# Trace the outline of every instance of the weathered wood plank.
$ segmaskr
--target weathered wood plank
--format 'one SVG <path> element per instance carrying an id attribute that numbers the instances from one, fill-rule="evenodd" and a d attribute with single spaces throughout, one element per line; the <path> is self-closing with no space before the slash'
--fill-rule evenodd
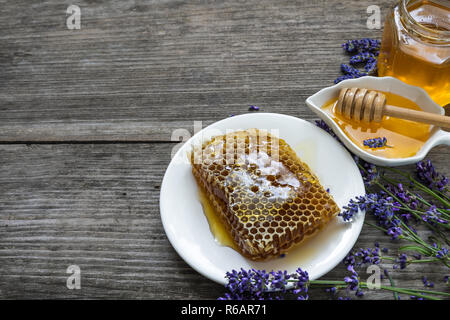
<path id="1" fill-rule="evenodd" d="M 177 136 L 175 130 L 181 129 L 186 130 L 192 135 L 194 132 L 194 121 L 172 121 L 168 122 L 160 121 L 148 121 L 144 122 L 140 121 L 113 121 L 100 121 L 70 122 L 66 123 L 59 121 L 52 123 L 26 124 L 0 124 L 0 143 L 32 143 L 55 142 L 138 142 L 179 141 L 179 136 Z M 202 128 L 213 122 L 211 121 L 203 121 Z"/>
<path id="2" fill-rule="evenodd" d="M 137 144 L 106 144 L 0 145 L 0 284 L 0 298 L 86 298 L 215 299 L 223 293 L 223 288 L 198 274 L 177 255 L 166 238 L 159 216 L 159 190 L 164 172 L 170 159 L 172 144 L 166 143 Z M 436 282 L 436 288 L 443 289 L 441 278 L 448 270 L 437 265 L 431 266 L 417 264 L 404 270 L 391 272 L 398 285 L 422 289 L 421 277 L 425 275 Z M 391 254 L 395 255 L 398 244 L 392 243 L 378 231 L 365 226 L 356 247 L 372 247 L 375 241 L 391 249 Z M 68 290 L 66 286 L 66 268 L 74 263 L 82 268 L 82 290 Z M 449 175 L 449 169 L 445 162 L 449 155 L 449 148 L 437 147 L 430 156 L 439 170 Z M 326 279 L 342 279 L 346 271 L 340 266 L 326 275 Z M 369 292 L 366 298 L 391 298 L 391 294 Z M 313 294 L 314 298 L 328 298 L 328 294 L 317 289 Z"/>
<path id="3" fill-rule="evenodd" d="M 2 118 L 0 132 L 8 137 L 6 141 L 31 141 L 32 137 L 26 135 L 29 126 L 38 132 L 52 131 L 57 138 L 67 134 L 66 125 L 92 125 L 119 121 L 130 122 L 160 122 L 173 129 L 181 119 L 189 125 L 195 120 L 211 121 L 246 112 L 249 104 L 261 106 L 265 112 L 279 112 L 312 120 L 313 114 L 305 107 L 304 99 L 329 84 L 340 74 L 339 65 L 348 59 L 343 53 L 340 44 L 347 39 L 366 37 L 381 37 L 381 31 L 366 29 L 367 7 L 372 1 L 297 1 L 287 0 L 274 2 L 269 0 L 251 1 L 145 1 L 78 1 L 81 11 L 81 30 L 67 30 L 65 23 L 67 6 L 73 2 L 49 0 L 30 5 L 28 1 L 13 1 L 1 1 L 0 8 L 0 109 Z M 149 139 L 161 140 L 161 129 L 151 125 L 146 131 Z M 112 127 L 99 125 L 99 135 L 108 134 Z M 386 9 L 391 0 L 384 0 L 377 3 L 382 9 Z"/>
<path id="4" fill-rule="evenodd" d="M 204 125 L 229 116 L 246 112 L 249 104 L 258 105 L 266 112 L 279 112 L 310 120 L 316 117 L 305 107 L 304 100 L 339 76 L 339 64 L 347 60 L 339 45 L 345 40 L 366 37 L 380 38 L 382 31 L 366 29 L 367 7 L 372 1 L 259 0 L 240 1 L 198 0 L 188 2 L 179 0 L 155 1 L 78 1 L 82 11 L 82 30 L 66 30 L 66 8 L 73 2 L 50 0 L 32 4 L 24 0 L 10 1 L 0 0 L 0 143 L 93 142 L 97 144 L 20 144 L 0 145 L 0 298 L 93 298 L 214 299 L 223 293 L 223 289 L 195 272 L 177 256 L 166 238 L 159 217 L 159 188 L 164 171 L 168 164 L 173 143 L 98 144 L 101 142 L 170 142 L 173 129 L 184 128 L 192 132 L 193 121 L 203 121 Z M 438 266 L 414 265 L 405 270 L 392 272 L 399 286 L 422 288 L 421 275 L 427 275 L 442 290 L 441 280 L 444 270 Z M 67 266 L 77 263 L 82 269 L 82 290 L 68 290 L 65 285 Z M 448 175 L 448 148 L 438 147 L 429 156 L 440 170 Z M 377 240 L 385 239 L 378 231 L 365 227 L 356 247 L 369 247 Z M 346 270 L 340 265 L 326 276 L 330 279 L 341 279 Z M 391 294 L 369 292 L 366 298 L 390 298 Z M 393 1 L 384 0 L 377 3 L 384 12 Z M 382 241 L 380 245 L 393 249 L 397 246 L 387 241 Z M 314 298 L 328 298 L 324 292 L 315 291 Z"/>

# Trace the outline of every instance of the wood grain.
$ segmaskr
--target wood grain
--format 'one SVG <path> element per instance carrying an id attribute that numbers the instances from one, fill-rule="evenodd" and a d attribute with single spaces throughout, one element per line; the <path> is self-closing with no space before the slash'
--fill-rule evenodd
<path id="1" fill-rule="evenodd" d="M 366 29 L 367 7 L 372 1 L 255 0 L 133 1 L 77 1 L 82 13 L 81 30 L 66 30 L 66 8 L 73 2 L 48 0 L 33 4 L 24 0 L 0 2 L 0 298 L 62 298 L 215 299 L 224 293 L 223 288 L 198 274 L 177 255 L 166 238 L 159 216 L 159 191 L 163 175 L 178 137 L 172 137 L 174 130 L 180 128 L 193 132 L 194 121 L 202 121 L 203 125 L 237 114 L 246 113 L 249 105 L 259 105 L 263 112 L 278 112 L 311 120 L 316 118 L 305 106 L 305 98 L 328 85 L 340 74 L 339 64 L 348 61 L 340 46 L 345 40 L 366 37 L 381 38 L 381 30 Z M 444 290 L 441 279 L 447 271 L 438 265 L 431 267 L 418 264 L 392 274 L 399 286 L 422 288 L 421 276 L 426 275 L 436 283 L 436 289 Z M 370 247 L 376 240 L 393 251 L 399 246 L 390 242 L 376 230 L 365 226 L 356 247 Z M 429 156 L 439 170 L 449 176 L 449 148 L 436 147 Z M 78 264 L 82 271 L 82 290 L 66 289 L 67 266 Z M 340 265 L 325 277 L 329 279 L 342 279 L 346 268 Z M 391 293 L 368 292 L 366 298 L 391 299 Z M 377 1 L 384 15 L 392 0 Z M 329 294 L 316 289 L 311 296 L 325 300 Z"/>
<path id="2" fill-rule="evenodd" d="M 85 298 L 214 299 L 224 293 L 223 288 L 200 275 L 180 259 L 167 240 L 161 222 L 159 212 L 159 190 L 163 174 L 169 160 L 173 144 L 165 143 L 145 144 L 112 144 L 0 145 L 1 162 L 0 175 L 0 292 L 2 298 Z M 436 282 L 437 288 L 442 288 L 443 266 L 413 265 L 402 271 L 391 271 L 399 285 L 417 288 L 422 288 L 421 276 L 426 275 Z M 398 248 L 398 244 L 389 242 L 381 232 L 365 226 L 356 247 L 373 247 L 374 241 L 380 241 L 381 245 L 391 249 Z M 68 290 L 66 286 L 66 268 L 73 264 L 79 265 L 82 271 L 82 290 Z M 449 150 L 438 146 L 429 158 L 437 164 L 449 157 Z M 326 275 L 327 279 L 341 279 L 346 269 L 340 266 Z M 367 298 L 390 298 L 391 294 L 368 292 Z M 319 291 L 315 293 L 315 298 L 328 298 L 327 294 Z M 438 167 L 448 175 L 448 168 Z"/>
<path id="3" fill-rule="evenodd" d="M 304 101 L 310 95 L 330 84 L 340 73 L 339 65 L 347 60 L 340 46 L 344 40 L 365 37 L 381 37 L 381 30 L 370 30 L 365 27 L 367 16 L 366 9 L 371 1 L 335 1 L 331 3 L 310 0 L 302 1 L 199 1 L 80 1 L 81 15 L 81 30 L 67 30 L 65 23 L 67 6 L 73 2 L 49 0 L 30 5 L 28 1 L 20 0 L 12 2 L 0 1 L 0 66 L 0 110 L 2 117 L 0 133 L 12 134 L 3 125 L 24 125 L 24 130 L 17 130 L 16 141 L 32 141 L 26 130 L 29 125 L 79 125 L 125 121 L 143 121 L 169 123 L 183 121 L 190 127 L 194 120 L 205 121 L 221 119 L 230 115 L 248 112 L 248 105 L 257 105 L 267 112 L 279 112 L 307 119 L 315 117 L 306 107 Z M 377 2 L 383 10 L 392 1 L 384 0 Z M 160 140 L 160 128 L 150 127 L 155 130 L 155 140 Z"/>

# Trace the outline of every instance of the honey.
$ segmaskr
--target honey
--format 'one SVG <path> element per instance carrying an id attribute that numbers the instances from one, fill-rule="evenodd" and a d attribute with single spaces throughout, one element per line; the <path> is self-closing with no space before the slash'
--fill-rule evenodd
<path id="1" fill-rule="evenodd" d="M 340 211 L 330 194 L 326 192 L 308 166 L 299 159 L 296 154 L 285 141 L 256 129 L 249 129 L 215 137 L 199 148 L 194 149 L 191 155 L 192 171 L 201 191 L 201 201 L 212 232 L 219 243 L 230 246 L 248 258 L 257 261 L 279 256 L 307 238 L 315 234 Z"/>
<path id="2" fill-rule="evenodd" d="M 221 220 L 219 215 L 215 212 L 214 208 L 203 189 L 199 189 L 198 194 L 201 205 L 204 213 L 208 222 L 211 233 L 215 241 L 220 245 L 229 247 L 237 251 L 239 250 L 232 238 L 230 234 Z"/>
<path id="3" fill-rule="evenodd" d="M 342 130 L 350 139 L 354 143 L 360 148 L 377 156 L 388 158 L 401 158 L 410 157 L 416 154 L 428 139 L 430 135 L 430 125 L 391 117 L 387 116 L 383 116 L 382 121 L 378 123 L 374 122 L 357 121 L 348 119 L 336 111 L 337 97 L 323 105 L 322 108 L 338 125 Z M 419 111 L 421 110 L 417 104 L 404 97 L 388 92 L 383 92 L 386 96 L 386 104 Z M 364 146 L 363 141 L 367 139 L 379 138 L 377 137 L 387 137 L 387 145 L 380 148 L 371 148 Z"/>
<path id="4" fill-rule="evenodd" d="M 401 0 L 388 15 L 385 22 L 381 49 L 378 61 L 378 76 L 393 76 L 409 84 L 422 87 L 436 103 L 443 106 L 450 102 L 450 0 Z"/>

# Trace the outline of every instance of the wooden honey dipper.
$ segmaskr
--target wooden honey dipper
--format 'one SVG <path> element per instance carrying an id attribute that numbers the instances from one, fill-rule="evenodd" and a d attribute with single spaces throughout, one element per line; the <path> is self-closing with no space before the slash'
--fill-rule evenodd
<path id="1" fill-rule="evenodd" d="M 417 111 L 409 109 L 386 105 L 386 96 L 382 93 L 372 90 L 361 88 L 342 88 L 340 92 L 336 108 L 338 113 L 342 114 L 345 118 L 361 121 L 372 122 L 370 121 L 381 122 L 383 115 L 419 122 L 435 125 L 441 127 L 450 128 L 450 117 L 422 111 Z"/>

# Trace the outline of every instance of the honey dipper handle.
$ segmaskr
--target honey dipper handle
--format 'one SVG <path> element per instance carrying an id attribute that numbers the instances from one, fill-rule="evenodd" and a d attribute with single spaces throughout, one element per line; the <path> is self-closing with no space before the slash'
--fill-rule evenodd
<path id="1" fill-rule="evenodd" d="M 389 105 L 385 105 L 384 110 L 384 115 L 390 116 L 403 119 L 435 125 L 439 127 L 450 128 L 450 117 L 445 116 L 431 113 L 422 111 L 417 111 L 409 109 L 401 108 Z"/>

